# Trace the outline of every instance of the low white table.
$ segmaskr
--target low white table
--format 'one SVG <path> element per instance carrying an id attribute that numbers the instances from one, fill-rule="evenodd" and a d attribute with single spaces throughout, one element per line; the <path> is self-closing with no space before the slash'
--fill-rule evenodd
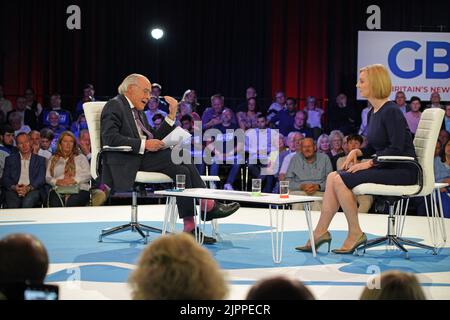
<path id="1" fill-rule="evenodd" d="M 161 195 L 169 197 L 166 207 L 166 222 L 167 216 L 174 212 L 176 204 L 175 197 L 187 197 L 193 199 L 194 212 L 197 212 L 197 199 L 202 199 L 225 200 L 239 202 L 245 202 L 263 204 L 267 204 L 269 208 L 273 259 L 274 263 L 280 263 L 282 259 L 282 255 L 284 232 L 284 221 L 285 209 L 287 205 L 298 203 L 304 204 L 304 209 L 306 217 L 313 254 L 314 258 L 316 254 L 311 217 L 310 203 L 316 201 L 321 201 L 323 197 L 309 196 L 291 195 L 287 198 L 280 198 L 279 194 L 274 194 L 262 193 L 258 196 L 253 196 L 251 192 L 222 190 L 214 189 L 193 188 L 181 191 L 171 190 L 167 190 L 155 191 L 155 194 Z M 200 215 L 196 214 L 197 223 L 204 234 L 206 215 L 206 201 L 204 208 L 200 208 L 200 214 L 203 214 L 203 225 L 201 220 Z M 273 215 L 272 207 L 275 207 L 275 236 L 273 229 Z M 197 241 L 203 244 L 203 239 L 196 234 Z M 163 225 L 163 232 L 164 234 L 168 224 Z M 279 217 L 281 210 L 281 219 Z"/>

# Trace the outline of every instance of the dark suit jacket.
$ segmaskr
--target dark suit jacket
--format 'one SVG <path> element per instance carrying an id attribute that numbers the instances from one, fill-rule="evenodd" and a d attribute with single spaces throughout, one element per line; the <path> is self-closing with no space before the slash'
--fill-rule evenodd
<path id="1" fill-rule="evenodd" d="M 106 103 L 101 114 L 101 146 L 131 146 L 133 151 L 128 153 L 118 152 L 105 152 L 104 157 L 102 175 L 103 182 L 108 185 L 112 186 L 114 190 L 128 190 L 132 188 L 135 180 L 136 174 L 140 167 L 143 155 L 139 154 L 141 141 L 131 108 L 127 100 L 124 95 L 119 95 Z M 155 139 L 161 140 L 173 130 L 175 126 L 171 126 L 164 120 L 159 129 L 155 130 L 149 126 L 144 112 L 140 112 L 145 126 L 153 135 Z M 146 152 L 146 161 L 152 161 L 152 157 L 156 159 L 158 152 Z"/>
<path id="2" fill-rule="evenodd" d="M 29 173 L 30 185 L 35 189 L 40 190 L 41 196 L 45 196 L 45 190 L 44 186 L 46 182 L 45 180 L 46 170 L 46 165 L 45 158 L 38 155 L 32 154 L 30 160 Z M 15 153 L 6 158 L 5 163 L 4 171 L 2 179 L 2 186 L 6 189 L 10 189 L 12 185 L 16 185 L 19 181 L 21 172 L 21 162 L 20 153 Z"/>

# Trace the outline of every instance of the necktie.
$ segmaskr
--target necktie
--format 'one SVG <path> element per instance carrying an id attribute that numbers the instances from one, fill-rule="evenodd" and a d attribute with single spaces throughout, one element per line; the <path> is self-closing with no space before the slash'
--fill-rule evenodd
<path id="1" fill-rule="evenodd" d="M 132 110 L 136 123 L 141 130 L 147 135 L 148 139 L 153 139 L 153 134 L 147 129 L 145 127 L 141 120 L 141 118 L 138 110 L 134 108 L 132 108 Z"/>

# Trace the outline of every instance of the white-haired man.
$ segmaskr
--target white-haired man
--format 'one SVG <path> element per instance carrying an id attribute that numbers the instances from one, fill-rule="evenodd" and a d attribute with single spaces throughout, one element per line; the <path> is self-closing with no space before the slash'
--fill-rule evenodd
<path id="1" fill-rule="evenodd" d="M 165 100 L 169 103 L 169 113 L 157 131 L 150 127 L 143 111 L 151 96 L 152 87 L 150 82 L 145 76 L 137 74 L 131 74 L 124 79 L 118 90 L 119 95 L 107 102 L 102 112 L 101 119 L 101 135 L 102 145 L 115 146 L 132 146 L 132 152 L 126 153 L 111 152 L 105 154 L 105 165 L 103 171 L 103 182 L 108 185 L 113 186 L 115 190 L 123 190 L 132 189 L 137 171 L 159 172 L 168 175 L 175 181 L 176 174 L 184 174 L 186 178 L 186 188 L 206 188 L 194 164 L 184 164 L 176 165 L 172 160 L 170 148 L 164 148 L 164 144 L 161 140 L 175 128 L 175 124 L 178 102 L 171 97 L 166 96 Z M 179 197 L 177 200 L 178 212 L 184 223 L 184 231 L 193 234 L 195 227 L 192 200 Z M 211 206 L 207 216 L 207 220 L 226 217 L 238 210 L 240 204 L 234 203 L 226 205 L 217 202 Z M 204 243 L 209 244 L 214 243 L 216 239 L 205 236 Z"/>

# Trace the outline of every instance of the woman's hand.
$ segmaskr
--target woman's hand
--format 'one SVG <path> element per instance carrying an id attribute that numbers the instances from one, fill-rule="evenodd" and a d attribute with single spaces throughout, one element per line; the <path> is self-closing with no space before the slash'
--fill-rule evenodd
<path id="1" fill-rule="evenodd" d="M 347 170 L 351 167 L 355 165 L 357 162 L 357 158 L 359 149 L 355 149 L 351 151 L 350 151 L 345 160 L 342 166 L 342 170 Z"/>
<path id="2" fill-rule="evenodd" d="M 56 181 L 56 186 L 67 186 L 76 184 L 76 182 L 74 178 L 70 177 L 63 177 L 65 178 Z"/>
<path id="3" fill-rule="evenodd" d="M 372 161 L 372 160 L 364 162 L 363 162 L 352 165 L 350 168 L 346 170 L 347 172 L 354 173 L 361 170 L 365 170 L 370 168 L 373 166 Z"/>

